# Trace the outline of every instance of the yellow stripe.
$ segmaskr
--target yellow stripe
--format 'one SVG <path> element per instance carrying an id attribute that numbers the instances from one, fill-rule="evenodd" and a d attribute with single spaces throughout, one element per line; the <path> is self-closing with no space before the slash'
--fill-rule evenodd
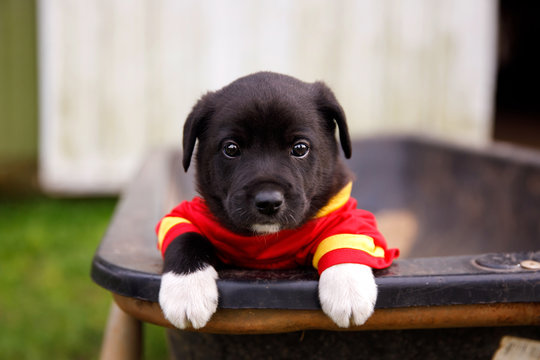
<path id="1" fill-rule="evenodd" d="M 186 223 L 190 224 L 191 222 L 183 218 L 177 217 L 166 217 L 161 221 L 158 233 L 158 245 L 160 250 L 162 245 L 162 244 L 166 235 L 171 228 L 176 225 L 182 223 Z"/>
<path id="2" fill-rule="evenodd" d="M 324 216 L 338 209 L 347 203 L 350 197 L 352 189 L 352 182 L 349 182 L 342 190 L 332 198 L 330 200 L 327 205 L 322 208 L 318 212 L 315 216 L 315 218 L 319 218 Z"/>
<path id="3" fill-rule="evenodd" d="M 327 238 L 319 244 L 313 258 L 313 264 L 314 268 L 318 268 L 318 264 L 323 255 L 331 251 L 344 248 L 361 250 L 374 257 L 384 258 L 385 254 L 384 249 L 375 245 L 373 239 L 370 237 L 365 235 L 347 234 L 339 234 Z"/>

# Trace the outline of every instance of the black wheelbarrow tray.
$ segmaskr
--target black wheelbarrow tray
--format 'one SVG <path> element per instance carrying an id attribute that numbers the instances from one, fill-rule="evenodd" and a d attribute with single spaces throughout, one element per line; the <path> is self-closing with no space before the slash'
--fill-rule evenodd
<path id="1" fill-rule="evenodd" d="M 390 268 L 375 272 L 379 293 L 374 315 L 362 326 L 351 330 L 443 328 L 489 326 L 540 325 L 540 153 L 497 143 L 477 150 L 413 137 L 378 137 L 358 141 L 354 144 L 352 160 L 348 162 L 357 176 L 352 192 L 361 207 L 375 213 L 391 247 L 401 246 L 403 255 Z M 179 151 L 163 150 L 150 155 L 141 171 L 123 195 L 109 227 L 93 260 L 92 277 L 95 282 L 111 292 L 117 305 L 126 313 L 140 320 L 168 327 L 172 326 L 163 316 L 158 303 L 162 259 L 156 247 L 155 225 L 162 216 L 183 199 L 191 199 L 194 194 L 192 175 L 182 173 Z M 314 270 L 258 271 L 228 268 L 219 272 L 219 309 L 202 332 L 238 334 L 287 332 L 306 329 L 339 330 L 321 311 L 317 296 L 318 276 Z"/>

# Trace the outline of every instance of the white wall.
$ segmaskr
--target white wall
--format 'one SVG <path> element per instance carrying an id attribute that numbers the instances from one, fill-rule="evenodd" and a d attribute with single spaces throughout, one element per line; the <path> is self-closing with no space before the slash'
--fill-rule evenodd
<path id="1" fill-rule="evenodd" d="M 159 0 L 39 0 L 41 181 L 48 190 L 68 192 L 116 192 L 131 177 L 146 152 L 153 147 L 180 143 L 182 123 L 194 103 L 206 90 L 219 88 L 240 76 L 260 70 L 283 72 L 307 81 L 324 80 L 333 88 L 346 111 L 354 137 L 393 132 L 414 132 L 451 140 L 484 143 L 490 139 L 494 90 L 497 4 L 495 0 L 364 0 L 354 1 L 318 0 Z"/>

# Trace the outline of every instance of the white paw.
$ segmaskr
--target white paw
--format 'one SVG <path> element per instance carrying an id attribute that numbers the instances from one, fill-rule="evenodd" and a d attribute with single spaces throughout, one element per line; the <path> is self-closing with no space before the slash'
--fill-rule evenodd
<path id="1" fill-rule="evenodd" d="M 374 277 L 371 268 L 364 265 L 347 263 L 332 266 L 322 272 L 319 282 L 319 297 L 322 309 L 338 326 L 343 328 L 353 325 L 362 325 L 372 315 L 377 297 L 377 289 Z"/>
<path id="2" fill-rule="evenodd" d="M 205 326 L 217 309 L 218 301 L 218 293 L 216 281 L 218 278 L 218 274 L 212 266 L 207 266 L 206 268 L 186 275 L 181 275 L 169 272 L 162 275 L 161 284 L 159 295 L 159 303 L 166 319 L 170 321 L 176 328 L 185 329 L 191 323 L 192 327 L 197 329 Z"/>

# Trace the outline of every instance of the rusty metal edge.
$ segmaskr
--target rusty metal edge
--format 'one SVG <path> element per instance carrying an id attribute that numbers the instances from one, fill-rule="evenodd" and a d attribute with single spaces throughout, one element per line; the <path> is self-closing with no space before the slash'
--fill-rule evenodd
<path id="1" fill-rule="evenodd" d="M 309 330 L 351 331 L 424 329 L 447 328 L 540 325 L 540 303 L 500 303 L 498 304 L 463 305 L 399 308 L 395 309 L 378 309 L 364 325 L 344 329 L 338 327 L 320 310 L 235 309 L 218 309 L 208 324 L 198 331 L 206 333 L 251 334 L 265 334 Z M 119 307 L 134 318 L 157 325 L 172 328 L 174 327 L 164 318 L 158 303 L 134 299 L 113 293 L 113 298 Z M 186 329 L 191 331 L 195 329 Z"/>

